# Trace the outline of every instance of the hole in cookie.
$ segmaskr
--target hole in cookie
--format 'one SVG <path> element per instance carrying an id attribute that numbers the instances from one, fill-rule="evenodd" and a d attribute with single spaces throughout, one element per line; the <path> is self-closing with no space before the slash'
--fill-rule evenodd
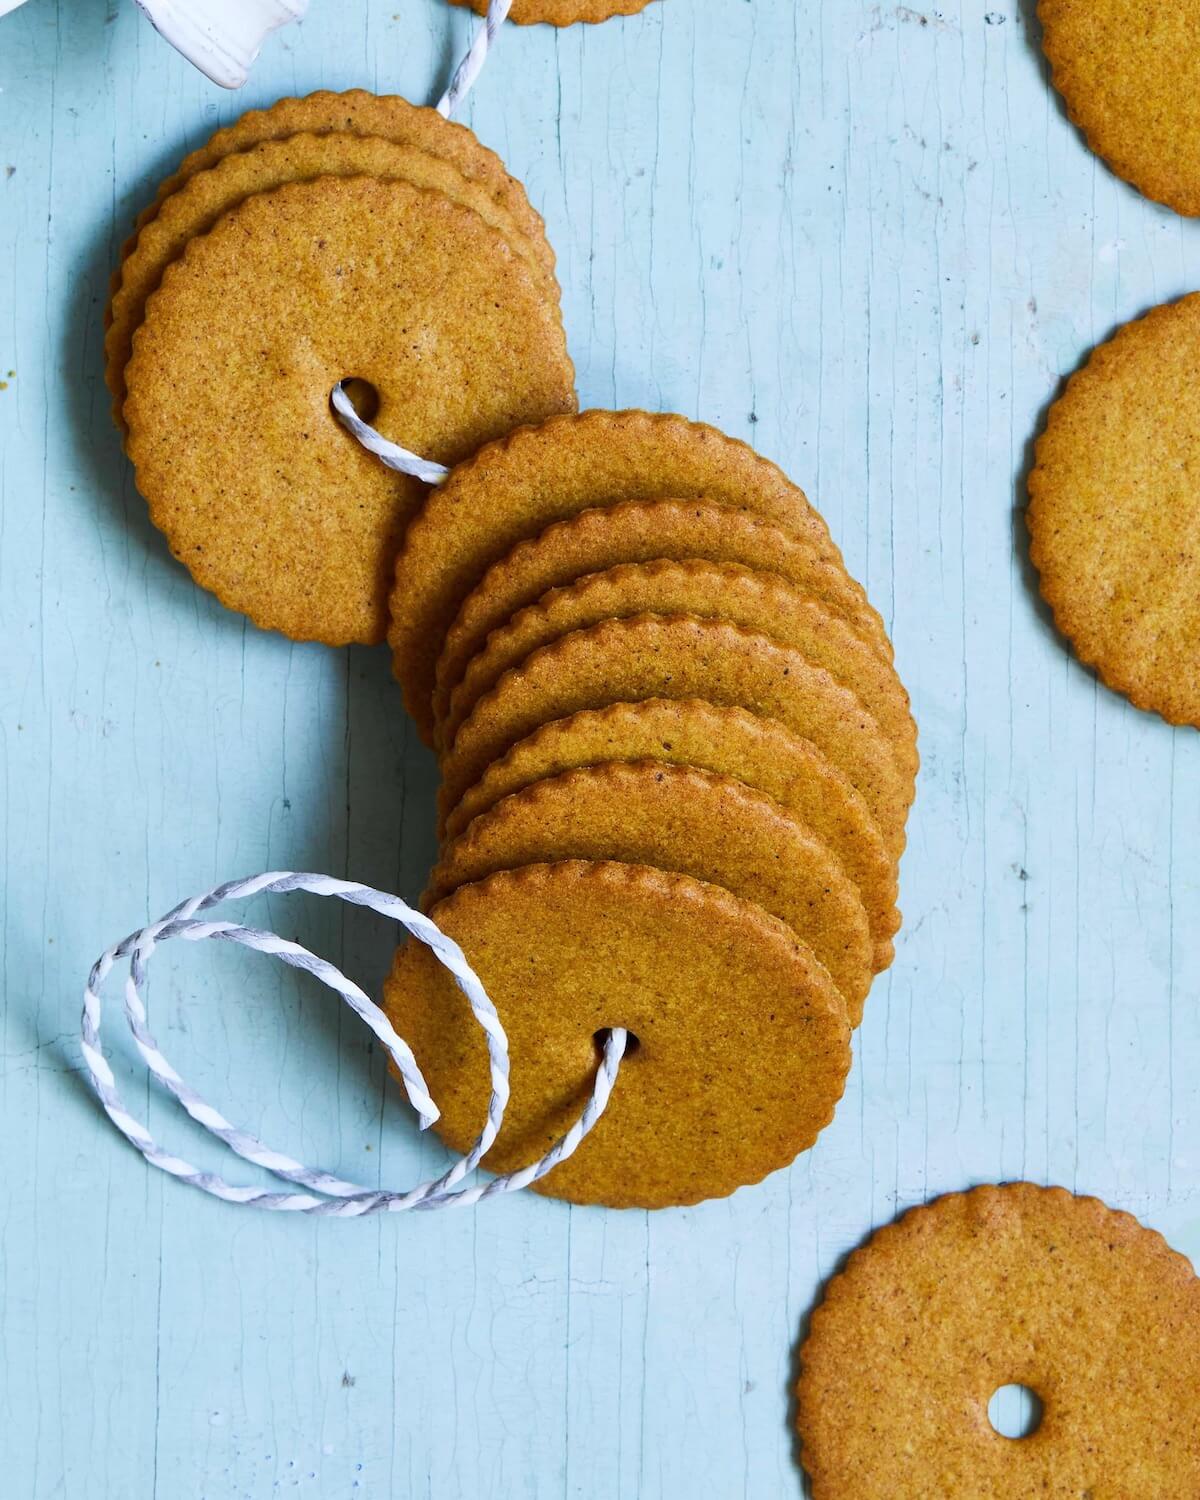
<path id="1" fill-rule="evenodd" d="M 366 423 L 372 423 L 378 413 L 380 402 L 378 391 L 371 383 L 358 377 L 347 377 L 341 382 L 343 389 L 359 418 Z"/>
<path id="2" fill-rule="evenodd" d="M 1038 1430 L 1043 1418 L 1043 1405 L 1037 1394 L 1029 1387 L 1019 1384 L 1008 1384 L 998 1388 L 993 1394 L 988 1404 L 988 1418 L 994 1430 L 1003 1437 L 1014 1440 L 1028 1438 Z"/>
<path id="3" fill-rule="evenodd" d="M 627 1061 L 631 1057 L 639 1050 L 641 1043 L 636 1034 L 631 1031 L 627 1031 L 627 1038 L 623 1061 Z M 610 1028 L 602 1028 L 594 1033 L 593 1039 L 598 1054 L 602 1054 L 610 1033 Z"/>

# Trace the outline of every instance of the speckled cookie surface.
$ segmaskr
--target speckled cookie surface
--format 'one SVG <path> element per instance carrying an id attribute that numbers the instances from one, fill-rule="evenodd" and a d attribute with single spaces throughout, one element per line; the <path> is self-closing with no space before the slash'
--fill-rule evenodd
<path id="1" fill-rule="evenodd" d="M 960 1500 L 1139 1500 L 1200 1495 L 1200 1284 L 1187 1261 L 1154 1232 L 1095 1200 L 1022 1183 L 942 1197 L 878 1232 L 830 1282 L 801 1352 L 796 1419 L 815 1500 L 878 1500 L 884 1496 L 942 1496 Z M 1042 1424 L 1028 1437 L 1013 1440 L 993 1430 L 986 1411 L 992 1394 L 1006 1384 L 1023 1384 L 1042 1398 Z"/>
<path id="2" fill-rule="evenodd" d="M 441 716 L 470 659 L 482 649 L 490 632 L 506 624 L 519 610 L 537 602 L 547 591 L 570 584 L 583 576 L 625 563 L 697 559 L 775 572 L 843 620 L 889 662 L 893 652 L 882 621 L 859 586 L 840 565 L 815 551 L 811 543 L 747 512 L 699 501 L 630 501 L 584 512 L 549 527 L 537 537 L 522 543 L 492 566 L 464 601 L 447 637 L 436 668 L 435 716 Z"/>
<path id="3" fill-rule="evenodd" d="M 465 793 L 442 830 L 448 841 L 459 836 L 471 820 L 507 796 L 541 780 L 581 767 L 608 761 L 653 759 L 675 765 L 688 765 L 736 779 L 769 796 L 815 832 L 833 850 L 860 893 L 874 942 L 874 968 L 882 971 L 893 959 L 892 937 L 899 928 L 896 869 L 864 798 L 810 741 L 799 738 L 779 723 L 738 708 L 721 708 L 696 700 L 651 699 L 580 712 L 542 726 L 489 766 L 480 780 Z"/>
<path id="4" fill-rule="evenodd" d="M 377 137 L 422 149 L 455 165 L 469 179 L 483 183 L 514 218 L 534 244 L 545 244 L 544 224 L 530 205 L 522 184 L 508 173 L 499 157 L 483 145 L 469 128 L 444 118 L 434 108 L 414 106 L 402 97 L 357 89 L 344 92 L 318 91 L 306 96 L 283 98 L 267 109 L 249 111 L 187 156 L 177 171 L 161 184 L 156 199 L 139 216 L 134 233 L 124 250 L 131 249 L 139 230 L 157 213 L 160 203 L 196 173 L 214 167 L 224 156 L 249 149 L 259 143 L 305 133 L 343 132 L 354 135 Z M 548 269 L 553 271 L 553 256 L 547 244 Z"/>
<path id="5" fill-rule="evenodd" d="M 574 1201 L 621 1207 L 658 1207 L 723 1196 L 788 1164 L 830 1122 L 851 1058 L 845 1007 L 828 974 L 786 925 L 716 886 L 635 866 L 574 862 L 522 869 L 461 888 L 430 913 L 439 926 L 461 945 L 497 1008 L 510 1043 L 512 1095 L 505 1122 L 485 1165 L 496 1171 L 512 1170 L 539 1158 L 575 1121 L 592 1088 L 598 1058 L 595 1034 L 621 1024 L 638 1037 L 639 1047 L 622 1065 L 607 1112 L 574 1154 L 533 1189 Z M 400 950 L 385 989 L 385 1005 L 396 1029 L 410 1042 L 443 1114 L 435 1129 L 455 1150 L 469 1149 L 482 1125 L 489 1093 L 484 1039 L 454 983 L 422 945 L 410 943 Z"/>
<path id="6" fill-rule="evenodd" d="M 775 574 L 756 572 L 731 564 L 661 560 L 643 564 L 623 564 L 550 592 L 490 635 L 486 647 L 471 660 L 449 703 L 444 723 L 439 724 L 439 742 L 447 743 L 481 696 L 492 688 L 502 674 L 536 649 L 571 631 L 640 613 L 685 614 L 717 619 L 761 633 L 797 651 L 857 695 L 892 743 L 899 763 L 915 776 L 917 768 L 916 731 L 905 691 L 892 665 L 883 661 L 848 625 Z"/>
<path id="7" fill-rule="evenodd" d="M 1071 119 L 1083 130 L 1091 147 L 1120 175 L 1150 197 L 1189 215 L 1200 214 L 1200 8 L 1191 0 L 1041 0 L 1037 11 L 1043 27 L 1043 44 L 1055 85 L 1065 100 Z"/>
<path id="8" fill-rule="evenodd" d="M 1031 554 L 1058 628 L 1068 637 L 1081 660 L 1095 668 L 1107 685 L 1175 724 L 1200 725 L 1200 295 L 1193 295 L 1123 327 L 1112 341 L 1098 348 L 1051 409 L 1029 482 Z"/>
<path id="9" fill-rule="evenodd" d="M 142 321 L 147 298 L 159 284 L 166 266 L 180 256 L 193 236 L 210 231 L 220 215 L 252 194 L 324 175 L 369 175 L 386 179 L 399 178 L 417 187 L 445 193 L 450 200 L 472 209 L 497 230 L 545 283 L 546 296 L 558 301 L 557 286 L 534 245 L 486 185 L 467 179 L 455 164 L 419 148 L 342 132 L 301 134 L 222 157 L 213 168 L 192 174 L 178 190 L 160 203 L 157 214 L 143 227 L 132 250 L 122 261 L 119 285 L 113 294 L 105 343 L 107 380 L 119 426 L 125 391 L 124 370 L 131 352 L 133 333 Z"/>
<path id="10" fill-rule="evenodd" d="M 576 23 L 598 23 L 613 17 L 632 15 L 644 9 L 652 0 L 514 0 L 508 18 L 519 24 L 547 23 L 561 28 Z M 454 4 L 469 5 L 481 15 L 487 15 L 488 0 L 451 0 Z"/>
<path id="11" fill-rule="evenodd" d="M 590 508 L 636 499 L 707 497 L 711 501 L 750 511 L 808 539 L 819 554 L 836 563 L 842 561 L 822 518 L 780 470 L 741 442 L 677 415 L 593 410 L 514 433 L 482 449 L 432 494 L 408 531 L 397 563 L 388 637 L 408 708 L 426 737 L 432 734 L 431 696 L 445 635 L 465 598 L 489 568 L 521 541 L 535 537 L 549 525 Z"/>
<path id="12" fill-rule="evenodd" d="M 795 652 L 753 632 L 712 620 L 645 615 L 606 623 L 572 633 L 539 650 L 502 677 L 496 687 L 480 700 L 442 759 L 441 808 L 447 816 L 462 795 L 494 761 L 543 724 L 583 710 L 651 698 L 702 699 L 716 705 L 739 707 L 781 722 L 794 733 L 811 740 L 863 795 L 893 857 L 903 849 L 905 820 L 912 797 L 911 777 L 898 765 L 888 739 L 855 695 Z"/>
<path id="13" fill-rule="evenodd" d="M 607 763 L 562 773 L 506 797 L 472 822 L 466 832 L 446 848 L 429 881 L 428 902 L 506 868 L 579 859 L 641 864 L 705 880 L 759 906 L 786 923 L 825 966 L 844 997 L 851 1025 L 858 1025 L 873 971 L 869 926 L 859 893 L 831 849 L 775 801 L 733 779 L 688 767 L 647 762 Z"/>
<path id="14" fill-rule="evenodd" d="M 250 197 L 222 217 L 210 233 L 193 239 L 149 300 L 126 372 L 128 448 L 153 519 L 197 581 L 261 626 L 332 644 L 379 641 L 384 631 L 388 582 L 399 541 L 425 487 L 386 469 L 339 426 L 328 405 L 332 384 L 349 375 L 371 382 L 380 395 L 375 424 L 384 434 L 429 458 L 453 464 L 491 438 L 535 416 L 574 406 L 573 375 L 557 308 L 501 235 L 470 210 L 400 181 L 326 177 Z"/>

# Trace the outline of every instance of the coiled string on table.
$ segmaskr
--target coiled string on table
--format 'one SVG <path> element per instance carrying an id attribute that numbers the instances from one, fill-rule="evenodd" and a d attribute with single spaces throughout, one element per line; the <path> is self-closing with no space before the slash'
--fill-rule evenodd
<path id="1" fill-rule="evenodd" d="M 358 884 L 318 874 L 273 871 L 226 883 L 179 904 L 164 916 L 106 950 L 92 967 L 85 987 L 80 1043 L 90 1080 L 110 1120 L 151 1165 L 210 1195 L 242 1206 L 338 1217 L 469 1205 L 531 1185 L 572 1154 L 604 1113 L 625 1051 L 627 1031 L 616 1027 L 608 1033 L 590 1097 L 577 1121 L 546 1154 L 530 1166 L 465 1189 L 457 1185 L 475 1169 L 498 1135 L 509 1098 L 508 1041 L 496 1010 L 458 944 L 398 897 Z M 414 1055 L 380 1008 L 333 964 L 270 931 L 199 917 L 224 901 L 297 891 L 332 897 L 371 909 L 401 924 L 414 940 L 424 943 L 451 974 L 486 1037 L 491 1088 L 486 1122 L 472 1149 L 440 1176 L 405 1191 L 380 1190 L 355 1184 L 282 1154 L 233 1124 L 178 1075 L 150 1031 L 143 996 L 148 964 L 156 946 L 170 939 L 232 941 L 310 973 L 338 994 L 384 1044 L 424 1131 L 440 1117 Z M 126 1107 L 101 1044 L 101 990 L 116 961 L 131 961 L 124 988 L 125 1018 L 145 1065 L 201 1126 L 239 1156 L 304 1190 L 292 1192 L 234 1184 L 165 1150 Z"/>

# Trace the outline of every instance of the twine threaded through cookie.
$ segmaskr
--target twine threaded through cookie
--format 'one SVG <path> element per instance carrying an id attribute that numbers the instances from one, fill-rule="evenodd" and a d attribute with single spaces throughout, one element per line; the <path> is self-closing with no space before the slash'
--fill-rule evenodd
<path id="1" fill-rule="evenodd" d="M 386 438 L 359 416 L 345 390 L 344 382 L 340 381 L 333 388 L 330 398 L 331 407 L 338 419 L 363 447 L 380 459 L 384 465 L 397 472 L 408 475 L 430 485 L 443 483 L 450 471 L 446 466 L 424 459 Z"/>
<path id="2" fill-rule="evenodd" d="M 180 903 L 163 917 L 106 950 L 93 966 L 85 986 L 80 1045 L 92 1086 L 112 1123 L 151 1165 L 204 1192 L 228 1202 L 267 1209 L 339 1217 L 466 1205 L 529 1186 L 571 1155 L 605 1112 L 626 1046 L 627 1031 L 614 1027 L 607 1037 L 591 1095 L 578 1120 L 544 1156 L 530 1166 L 462 1190 L 457 1185 L 475 1169 L 498 1135 L 509 1097 L 508 1043 L 499 1015 L 459 946 L 428 918 L 396 897 L 363 885 L 316 874 L 276 871 L 228 882 Z M 366 907 L 402 924 L 412 938 L 425 944 L 453 977 L 486 1037 L 491 1087 L 486 1123 L 472 1149 L 439 1177 L 402 1192 L 365 1188 L 279 1152 L 232 1124 L 179 1076 L 150 1032 L 143 997 L 147 966 L 157 944 L 170 939 L 232 941 L 309 972 L 342 997 L 386 1047 L 424 1131 L 440 1117 L 415 1058 L 383 1012 L 333 964 L 272 932 L 223 921 L 199 921 L 198 916 L 225 901 L 300 890 Z M 233 1184 L 166 1151 L 127 1109 L 101 1045 L 101 989 L 115 962 L 128 956 L 131 968 L 124 987 L 126 1020 L 144 1063 L 194 1120 L 239 1156 L 306 1190 L 289 1192 Z"/>

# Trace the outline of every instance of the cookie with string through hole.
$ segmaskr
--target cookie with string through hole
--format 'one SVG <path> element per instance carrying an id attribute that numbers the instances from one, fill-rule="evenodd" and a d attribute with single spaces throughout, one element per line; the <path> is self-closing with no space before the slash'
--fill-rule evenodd
<path id="1" fill-rule="evenodd" d="M 210 231 L 222 214 L 247 198 L 294 181 L 305 181 L 322 176 L 368 176 L 405 181 L 416 187 L 444 194 L 451 201 L 471 209 L 502 235 L 543 284 L 547 299 L 557 306 L 560 295 L 544 233 L 532 238 L 503 204 L 495 199 L 487 184 L 466 177 L 454 162 L 415 146 L 339 131 L 295 135 L 224 155 L 212 167 L 190 174 L 177 190 L 159 202 L 156 214 L 144 225 L 123 261 L 111 299 L 105 342 L 107 383 L 114 399 L 114 420 L 124 429 L 125 367 L 131 354 L 133 335 L 143 320 L 147 299 L 160 283 L 166 267 L 183 253 L 192 237 Z"/>
<path id="2" fill-rule="evenodd" d="M 830 1123 L 851 1062 L 845 1003 L 825 968 L 784 923 L 715 885 L 638 865 L 572 861 L 501 872 L 460 888 L 432 908 L 429 916 L 461 947 L 495 1005 L 509 1041 L 511 1094 L 503 1127 L 483 1165 L 504 1172 L 536 1160 L 578 1116 L 596 1075 L 598 1047 L 614 1025 L 627 1029 L 630 1041 L 605 1113 L 572 1157 L 533 1186 L 534 1191 L 575 1202 L 652 1209 L 722 1197 L 787 1165 Z M 385 989 L 384 1007 L 397 1030 L 410 1042 L 442 1111 L 434 1130 L 456 1151 L 474 1140 L 483 1122 L 490 1087 L 486 1046 L 457 988 L 422 946 L 411 942 L 399 950 Z"/>
<path id="3" fill-rule="evenodd" d="M 199 583 L 262 627 L 333 645 L 378 642 L 384 634 L 388 584 L 401 538 L 426 489 L 418 480 L 386 469 L 343 428 L 329 407 L 333 387 L 356 376 L 376 394 L 378 428 L 438 463 L 456 463 L 496 436 L 528 421 L 575 408 L 573 373 L 558 307 L 546 295 L 544 283 L 498 231 L 465 205 L 399 180 L 327 176 L 252 195 L 224 214 L 209 232 L 192 238 L 149 299 L 126 370 L 128 450 L 153 519 Z"/>

